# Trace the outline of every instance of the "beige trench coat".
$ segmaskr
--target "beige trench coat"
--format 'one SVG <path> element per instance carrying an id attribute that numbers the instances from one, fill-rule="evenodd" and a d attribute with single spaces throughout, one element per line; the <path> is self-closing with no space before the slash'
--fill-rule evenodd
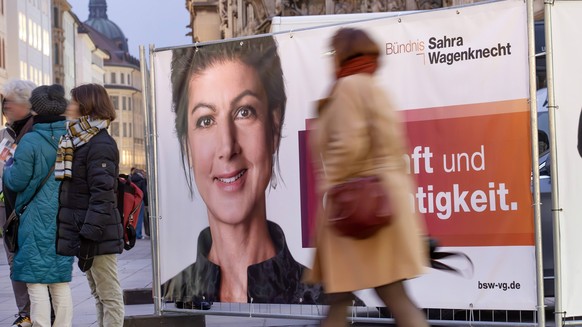
<path id="1" fill-rule="evenodd" d="M 392 223 L 370 238 L 358 240 L 340 236 L 327 223 L 325 209 L 320 208 L 317 218 L 316 251 L 312 268 L 306 275 L 306 281 L 312 283 L 322 283 L 327 293 L 345 292 L 375 287 L 414 277 L 422 273 L 427 262 L 424 224 L 418 215 L 413 213 L 411 197 L 413 186 L 412 178 L 407 174 L 403 156 L 406 152 L 403 131 L 397 116 L 386 95 L 376 84 L 374 77 L 368 74 L 356 74 L 338 80 L 331 96 L 320 113 L 314 137 L 311 143 L 313 158 L 320 158 L 315 164 L 320 166 L 318 182 L 319 191 L 325 193 L 330 187 L 350 177 L 380 175 L 386 188 L 394 211 Z"/>

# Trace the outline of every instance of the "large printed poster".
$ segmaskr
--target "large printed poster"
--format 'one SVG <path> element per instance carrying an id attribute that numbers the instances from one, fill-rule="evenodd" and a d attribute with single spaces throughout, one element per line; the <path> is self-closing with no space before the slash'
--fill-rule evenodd
<path id="1" fill-rule="evenodd" d="M 338 27 L 327 27 L 161 51 L 155 54 L 156 100 L 158 140 L 158 172 L 161 277 L 166 297 L 182 302 L 205 300 L 228 302 L 279 303 L 321 303 L 322 286 L 302 284 L 301 274 L 311 265 L 314 209 L 318 200 L 314 195 L 314 178 L 307 143 L 317 100 L 326 96 L 333 82 L 329 40 Z M 350 24 L 368 31 L 383 49 L 377 81 L 390 95 L 408 131 L 409 152 L 405 157 L 417 186 L 409 202 L 425 219 L 429 234 L 447 250 L 465 253 L 473 262 L 452 259 L 447 263 L 460 269 L 461 275 L 427 268 L 426 274 L 406 283 L 418 305 L 427 308 L 454 308 L 535 310 L 536 302 L 529 124 L 526 9 L 522 1 L 505 1 L 466 7 L 405 15 Z M 357 294 L 370 307 L 379 304 L 367 291 Z"/>
<path id="2" fill-rule="evenodd" d="M 582 1 L 556 1 L 551 9 L 552 22 L 551 31 L 553 46 L 554 84 L 556 124 L 557 177 L 552 176 L 554 182 L 558 183 L 560 225 L 561 271 L 562 282 L 560 291 L 562 296 L 562 310 L 569 316 L 582 316 L 582 281 L 580 277 L 582 273 L 582 261 L 580 254 L 582 243 L 580 236 L 582 229 L 582 203 L 579 198 L 582 193 L 582 172 L 580 168 L 582 164 L 582 125 L 580 121 L 582 106 L 582 63 L 579 58 L 582 51 L 582 41 L 580 34 L 582 23 L 579 18 L 582 13 Z"/>

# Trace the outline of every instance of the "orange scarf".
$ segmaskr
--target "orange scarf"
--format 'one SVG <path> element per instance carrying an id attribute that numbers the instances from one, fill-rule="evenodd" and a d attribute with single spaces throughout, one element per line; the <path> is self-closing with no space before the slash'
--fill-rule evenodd
<path id="1" fill-rule="evenodd" d="M 350 59 L 346 61 L 341 65 L 340 70 L 336 74 L 337 79 L 359 73 L 365 73 L 372 74 L 378 69 L 377 55 L 361 55 L 354 58 Z"/>

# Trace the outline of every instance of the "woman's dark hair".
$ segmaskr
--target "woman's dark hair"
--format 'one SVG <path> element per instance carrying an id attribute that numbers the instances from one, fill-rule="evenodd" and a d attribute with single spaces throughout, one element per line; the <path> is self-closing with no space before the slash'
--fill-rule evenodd
<path id="1" fill-rule="evenodd" d="M 376 42 L 370 38 L 366 32 L 362 30 L 353 28 L 340 28 L 334 35 L 331 40 L 331 45 L 335 51 L 335 55 L 341 65 L 342 64 L 349 60 L 362 55 L 373 55 L 378 56 L 380 53 L 380 49 Z"/>
<path id="2" fill-rule="evenodd" d="M 172 54 L 171 73 L 173 110 L 176 114 L 175 121 L 175 126 L 180 146 L 183 167 L 191 194 L 193 189 L 191 172 L 186 165 L 190 155 L 188 145 L 188 118 L 189 84 L 191 78 L 202 73 L 208 68 L 218 64 L 230 61 L 238 61 L 256 70 L 268 98 L 269 124 L 272 128 L 270 136 L 278 136 L 278 143 L 274 145 L 277 150 L 276 163 L 278 168 L 278 151 L 285 114 L 286 98 L 281 62 L 277 52 L 277 46 L 272 36 L 266 36 L 246 40 L 242 40 L 184 48 L 174 49 Z M 273 119 L 277 116 L 281 118 L 278 124 Z M 276 177 L 273 170 L 272 178 Z M 274 115 L 277 110 L 279 115 Z M 219 86 L 216 92 L 220 92 Z M 277 182 L 273 178 L 271 182 Z"/>
<path id="3" fill-rule="evenodd" d="M 72 100 L 76 101 L 79 105 L 79 110 L 81 115 L 99 119 L 107 119 L 111 121 L 115 120 L 116 115 L 114 106 L 105 88 L 98 84 L 85 84 L 74 88 L 70 92 Z"/>

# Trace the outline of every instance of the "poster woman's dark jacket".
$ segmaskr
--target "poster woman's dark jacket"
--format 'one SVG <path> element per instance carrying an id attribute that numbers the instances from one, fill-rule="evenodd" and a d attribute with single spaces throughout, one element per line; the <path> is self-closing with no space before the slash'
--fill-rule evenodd
<path id="1" fill-rule="evenodd" d="M 119 173 L 119 154 L 116 143 L 106 130 L 102 130 L 85 144 L 75 149 L 72 164 L 72 177 L 62 182 L 59 196 L 60 202 L 58 221 L 57 253 L 63 255 L 79 255 L 80 247 L 80 237 L 94 242 L 96 246 L 96 255 L 121 253 L 123 249 L 123 231 L 121 218 L 117 208 L 117 198 L 115 192 L 117 188 L 117 177 Z"/>
<path id="2" fill-rule="evenodd" d="M 247 270 L 248 276 L 248 302 L 259 303 L 304 304 L 319 304 L 323 302 L 324 293 L 320 285 L 307 285 L 301 282 L 303 271 L 307 268 L 295 261 L 288 249 L 282 229 L 275 223 L 268 221 L 269 231 L 276 250 L 276 255 L 272 258 L 260 263 L 249 266 Z M 208 256 L 212 243 L 210 228 L 206 228 L 199 234 L 197 260 L 163 285 L 163 292 L 166 299 L 172 299 L 180 306 L 187 308 L 195 308 L 195 304 L 205 301 L 213 302 L 219 300 L 221 275 L 220 267 L 209 261 Z"/>

